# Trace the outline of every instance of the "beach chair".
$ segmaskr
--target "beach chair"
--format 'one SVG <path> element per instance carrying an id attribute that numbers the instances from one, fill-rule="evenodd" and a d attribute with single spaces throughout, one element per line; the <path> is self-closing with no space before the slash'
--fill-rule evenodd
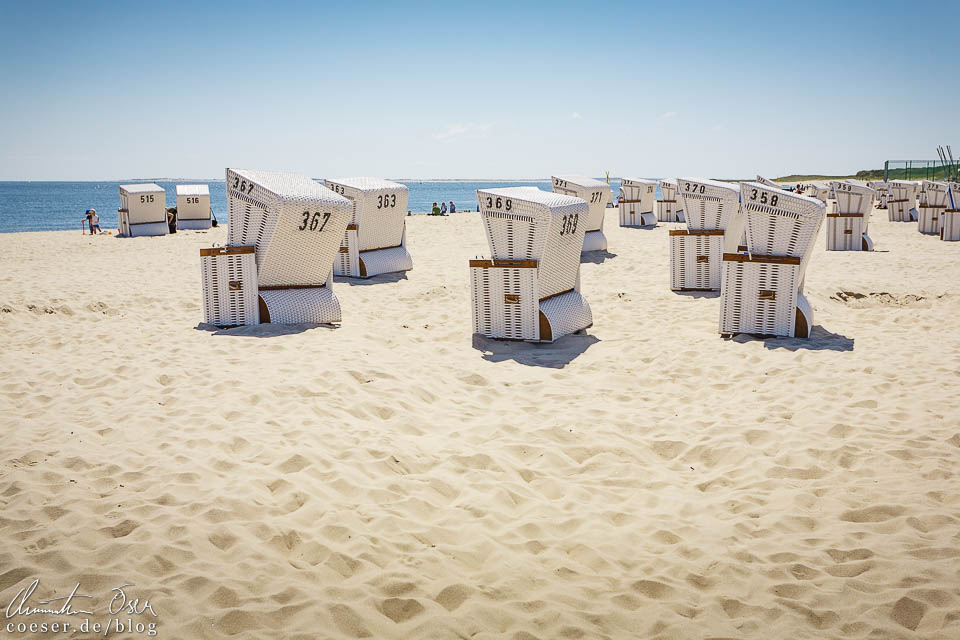
<path id="1" fill-rule="evenodd" d="M 923 180 L 918 209 L 918 232 L 938 236 L 940 232 L 940 220 L 949 205 L 949 198 L 948 185 L 945 183 Z"/>
<path id="2" fill-rule="evenodd" d="M 552 342 L 563 336 L 592 326 L 592 313 L 589 305 L 580 292 L 580 255 L 585 232 L 584 222 L 589 219 L 590 208 L 584 199 L 562 194 L 545 192 L 535 187 L 477 190 L 478 202 L 491 253 L 489 258 L 471 260 L 469 264 L 474 333 L 490 338 L 539 342 Z"/>
<path id="3" fill-rule="evenodd" d="M 771 180 L 765 178 L 757 174 L 756 181 L 759 183 L 772 188 L 777 189 L 783 189 L 783 185 L 782 185 Z"/>
<path id="4" fill-rule="evenodd" d="M 619 218 L 621 227 L 649 227 L 656 226 L 657 217 L 654 213 L 655 199 L 658 181 L 638 178 L 628 179 L 623 177 L 618 195 Z"/>
<path id="5" fill-rule="evenodd" d="M 684 214 L 679 200 L 677 196 L 677 183 L 675 179 L 665 179 L 659 181 L 659 185 L 661 193 L 661 198 L 655 202 L 656 212 L 656 219 L 660 222 L 684 222 Z"/>
<path id="6" fill-rule="evenodd" d="M 678 178 L 678 193 L 683 203 L 687 229 L 669 230 L 671 289 L 675 291 L 715 291 L 720 289 L 721 280 L 723 253 L 736 253 L 739 249 L 744 228 L 739 204 L 740 185 L 699 178 Z"/>
<path id="7" fill-rule="evenodd" d="M 119 225 L 118 235 L 122 237 L 161 236 L 169 233 L 165 203 L 165 192 L 163 188 L 153 183 L 119 185 L 121 205 L 118 209 Z"/>
<path id="8" fill-rule="evenodd" d="M 722 335 L 746 334 L 808 338 L 813 324 L 813 309 L 803 294 L 805 270 L 818 232 L 823 221 L 826 205 L 819 200 L 754 182 L 741 184 L 743 212 L 747 234 L 747 253 L 726 253 L 723 257 L 723 276 L 719 330 Z"/>
<path id="9" fill-rule="evenodd" d="M 353 205 L 353 215 L 340 246 L 338 256 L 334 264 L 334 273 L 340 276 L 367 278 L 380 274 L 404 272 L 412 269 L 412 259 L 406 248 L 405 223 L 409 191 L 405 185 L 383 179 L 368 177 L 329 179 L 324 181 L 327 187 L 351 201 Z"/>
<path id="10" fill-rule="evenodd" d="M 227 168 L 226 183 L 228 211 L 228 247 L 254 246 L 260 322 L 286 324 L 311 323 L 336 323 L 341 321 L 340 305 L 332 289 L 333 264 L 353 213 L 353 202 L 307 177 L 296 174 L 245 170 Z"/>
<path id="11" fill-rule="evenodd" d="M 603 232 L 603 224 L 606 207 L 612 198 L 612 191 L 609 185 L 602 181 L 582 176 L 567 175 L 563 176 L 552 176 L 553 192 L 578 197 L 586 201 L 589 207 L 589 213 L 587 217 L 582 252 L 599 251 L 606 250 L 608 246 L 606 237 Z"/>
<path id="12" fill-rule="evenodd" d="M 875 207 L 879 209 L 887 209 L 887 200 L 889 193 L 889 183 L 884 181 L 867 181 L 866 185 L 876 191 Z"/>
<path id="13" fill-rule="evenodd" d="M 892 222 L 909 222 L 917 220 L 918 216 L 917 205 L 917 197 L 920 186 L 918 182 L 902 180 L 894 180 L 889 182 L 889 193 L 887 201 L 888 213 L 888 219 Z"/>
<path id="14" fill-rule="evenodd" d="M 846 181 L 833 181 L 831 187 L 837 195 L 832 212 L 827 214 L 826 221 L 827 251 L 873 251 L 873 243 L 868 234 L 869 219 L 876 193 L 872 188 Z"/>
<path id="15" fill-rule="evenodd" d="M 825 203 L 826 203 L 831 196 L 831 187 L 825 183 L 819 182 L 812 182 L 805 186 L 803 195 L 807 195 L 809 197 L 813 197 Z"/>
<path id="16" fill-rule="evenodd" d="M 211 214 L 209 188 L 207 184 L 200 185 L 176 185 L 177 226 L 178 230 L 200 230 L 209 229 L 212 223 Z"/>
<path id="17" fill-rule="evenodd" d="M 255 246 L 234 246 L 200 249 L 203 292 L 204 323 L 224 327 L 260 324 Z"/>
<path id="18" fill-rule="evenodd" d="M 960 182 L 950 182 L 948 189 L 948 196 L 949 208 L 945 210 L 943 214 L 940 218 L 940 239 L 946 241 L 960 241 Z"/>

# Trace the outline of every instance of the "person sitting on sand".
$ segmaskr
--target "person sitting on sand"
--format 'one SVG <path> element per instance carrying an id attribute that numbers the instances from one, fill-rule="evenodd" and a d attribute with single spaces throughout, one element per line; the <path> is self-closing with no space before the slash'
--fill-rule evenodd
<path id="1" fill-rule="evenodd" d="M 446 202 L 442 203 L 441 204 L 441 210 L 440 215 L 446 215 L 447 213 L 447 207 Z"/>
<path id="2" fill-rule="evenodd" d="M 456 213 L 456 207 L 453 201 L 450 201 L 449 206 L 449 213 L 452 214 Z"/>
<path id="3" fill-rule="evenodd" d="M 87 210 L 85 215 L 87 224 L 91 234 L 97 234 L 102 233 L 99 223 L 99 218 L 96 213 L 94 209 Z"/>
<path id="4" fill-rule="evenodd" d="M 433 203 L 432 211 L 431 215 L 437 216 L 441 215 L 441 211 L 436 202 Z"/>

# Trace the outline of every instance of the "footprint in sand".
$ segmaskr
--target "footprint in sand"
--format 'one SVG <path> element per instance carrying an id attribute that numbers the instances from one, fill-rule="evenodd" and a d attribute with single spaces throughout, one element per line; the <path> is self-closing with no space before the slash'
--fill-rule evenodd
<path id="1" fill-rule="evenodd" d="M 461 604 L 469 598 L 473 590 L 463 584 L 454 584 L 445 588 L 439 593 L 435 599 L 439 604 L 449 611 L 453 611 L 458 608 Z"/>
<path id="2" fill-rule="evenodd" d="M 901 516 L 906 511 L 903 507 L 892 505 L 878 505 L 870 507 L 856 510 L 848 510 L 840 515 L 840 520 L 859 523 L 868 523 L 881 522 Z"/>
<path id="3" fill-rule="evenodd" d="M 402 623 L 424 612 L 424 608 L 417 599 L 389 598 L 383 602 L 380 608 L 381 612 L 396 623 Z"/>

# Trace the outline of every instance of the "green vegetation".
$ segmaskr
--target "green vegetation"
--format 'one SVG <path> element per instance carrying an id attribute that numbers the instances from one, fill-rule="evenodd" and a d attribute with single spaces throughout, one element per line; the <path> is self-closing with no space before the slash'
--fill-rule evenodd
<path id="1" fill-rule="evenodd" d="M 890 169 L 888 179 L 893 180 L 920 180 L 925 179 L 942 181 L 951 179 L 957 180 L 956 172 L 952 177 L 949 173 L 949 167 L 939 166 L 935 167 L 914 167 L 910 169 L 902 168 Z M 866 180 L 884 180 L 884 169 L 875 169 L 873 170 L 861 170 L 852 175 L 834 176 L 819 175 L 815 174 L 807 175 L 796 174 L 775 178 L 775 181 L 788 184 L 849 179 Z"/>

